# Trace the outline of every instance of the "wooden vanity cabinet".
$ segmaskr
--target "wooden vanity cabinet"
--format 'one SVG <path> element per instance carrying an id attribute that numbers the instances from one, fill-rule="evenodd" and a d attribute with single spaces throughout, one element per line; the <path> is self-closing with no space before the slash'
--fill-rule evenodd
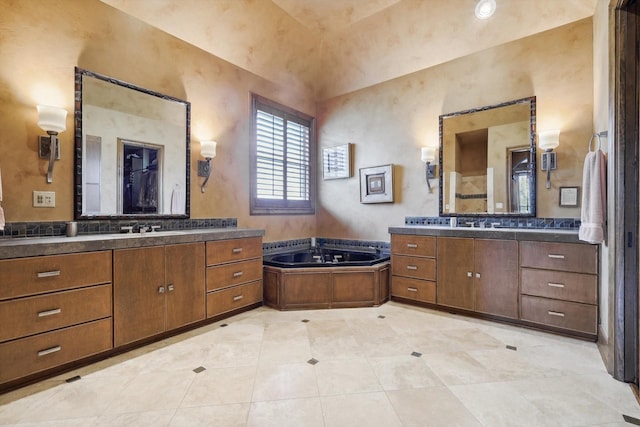
<path id="1" fill-rule="evenodd" d="M 259 237 L 245 238 L 206 242 L 206 287 L 207 293 L 206 300 L 206 314 L 208 318 L 232 311 L 239 308 L 262 302 L 263 296 L 262 280 L 263 276 L 262 263 L 262 239 Z"/>
<path id="2" fill-rule="evenodd" d="M 204 242 L 128 249 L 114 250 L 114 343 L 116 347 L 124 345 L 205 319 L 205 261 Z"/>
<path id="3" fill-rule="evenodd" d="M 437 304 L 493 315 L 515 319 L 518 319 L 518 243 L 513 240 L 483 239 L 448 237 L 439 237 L 437 256 Z"/>
<path id="4" fill-rule="evenodd" d="M 9 382 L 112 349 L 112 265 L 111 250 L 87 253 L 0 260 L 0 351 L 0 384 Z"/>
<path id="5" fill-rule="evenodd" d="M 417 301 L 436 303 L 436 238 L 429 236 L 398 235 L 393 234 L 391 238 L 391 261 L 392 269 L 391 296 Z"/>
<path id="6" fill-rule="evenodd" d="M 566 243 L 522 241 L 520 245 L 521 319 L 526 321 L 577 332 L 595 337 L 597 330 L 598 248 L 594 245 Z"/>

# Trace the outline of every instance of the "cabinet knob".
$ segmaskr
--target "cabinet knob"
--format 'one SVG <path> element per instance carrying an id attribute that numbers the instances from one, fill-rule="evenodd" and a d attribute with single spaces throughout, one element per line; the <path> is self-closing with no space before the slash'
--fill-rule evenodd
<path id="1" fill-rule="evenodd" d="M 480 273 L 476 273 L 475 276 L 477 278 L 481 278 L 481 274 Z"/>
<path id="2" fill-rule="evenodd" d="M 162 294 L 165 293 L 165 288 L 164 286 L 160 286 L 158 289 L 158 293 Z"/>
<path id="3" fill-rule="evenodd" d="M 169 284 L 167 287 L 167 288 L 169 292 L 174 291 L 174 286 L 173 284 Z"/>
<path id="4" fill-rule="evenodd" d="M 472 278 L 473 276 L 472 272 L 468 271 L 470 272 L 467 272 L 467 277 Z"/>

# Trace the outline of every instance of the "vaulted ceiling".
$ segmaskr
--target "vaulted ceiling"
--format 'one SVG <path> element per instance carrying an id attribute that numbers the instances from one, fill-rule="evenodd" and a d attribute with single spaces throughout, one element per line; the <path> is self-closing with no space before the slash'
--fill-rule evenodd
<path id="1" fill-rule="evenodd" d="M 593 16 L 597 0 L 498 0 L 495 14 L 487 20 L 479 20 L 473 15 L 477 0 L 102 0 L 103 2 L 244 69 L 282 86 L 304 91 L 319 100 L 356 90 L 430 67 L 495 46 Z"/>

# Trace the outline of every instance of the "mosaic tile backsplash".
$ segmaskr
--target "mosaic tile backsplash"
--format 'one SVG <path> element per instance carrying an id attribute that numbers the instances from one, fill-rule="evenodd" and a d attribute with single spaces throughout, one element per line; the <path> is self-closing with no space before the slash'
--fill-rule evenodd
<path id="1" fill-rule="evenodd" d="M 368 252 L 371 251 L 379 251 L 386 254 L 390 252 L 390 242 L 355 240 L 313 237 L 315 238 L 310 238 L 281 241 L 263 243 L 263 253 L 266 255 L 308 249 L 313 246 L 350 250 L 356 250 Z"/>
<path id="2" fill-rule="evenodd" d="M 150 226 L 160 226 L 160 230 L 185 230 L 215 228 L 237 228 L 237 218 L 211 218 L 209 219 L 160 219 L 138 220 L 105 220 L 77 221 L 79 235 L 120 233 L 122 227 L 132 227 L 135 232 L 141 225 Z M 0 232 L 0 238 L 12 238 L 62 236 L 66 234 L 66 222 L 60 221 L 58 222 L 21 222 L 7 223 L 4 230 Z"/>
<path id="3" fill-rule="evenodd" d="M 457 227 L 462 227 L 469 226 L 472 222 L 474 227 L 480 227 L 484 224 L 487 228 L 493 226 L 501 228 L 550 229 L 573 230 L 578 230 L 581 222 L 580 219 L 566 218 L 522 218 L 500 217 L 457 217 Z M 430 225 L 449 226 L 451 218 L 447 217 L 405 217 L 405 225 Z"/>

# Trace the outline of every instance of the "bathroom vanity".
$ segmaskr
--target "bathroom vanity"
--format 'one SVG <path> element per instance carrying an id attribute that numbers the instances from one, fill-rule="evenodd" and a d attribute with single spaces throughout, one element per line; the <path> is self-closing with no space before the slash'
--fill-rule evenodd
<path id="1" fill-rule="evenodd" d="M 0 342 L 0 390 L 12 388 L 113 354 L 175 334 L 262 304 L 262 230 L 242 229 L 203 229 L 199 230 L 155 232 L 144 234 L 87 235 L 71 237 L 9 239 L 0 241 Z"/>
<path id="2" fill-rule="evenodd" d="M 598 246 L 579 242 L 577 232 L 560 230 L 455 228 L 432 226 L 389 227 L 391 235 L 392 267 L 391 295 L 393 300 L 422 305 L 433 308 L 527 326 L 592 340 L 597 340 L 598 304 Z"/>

